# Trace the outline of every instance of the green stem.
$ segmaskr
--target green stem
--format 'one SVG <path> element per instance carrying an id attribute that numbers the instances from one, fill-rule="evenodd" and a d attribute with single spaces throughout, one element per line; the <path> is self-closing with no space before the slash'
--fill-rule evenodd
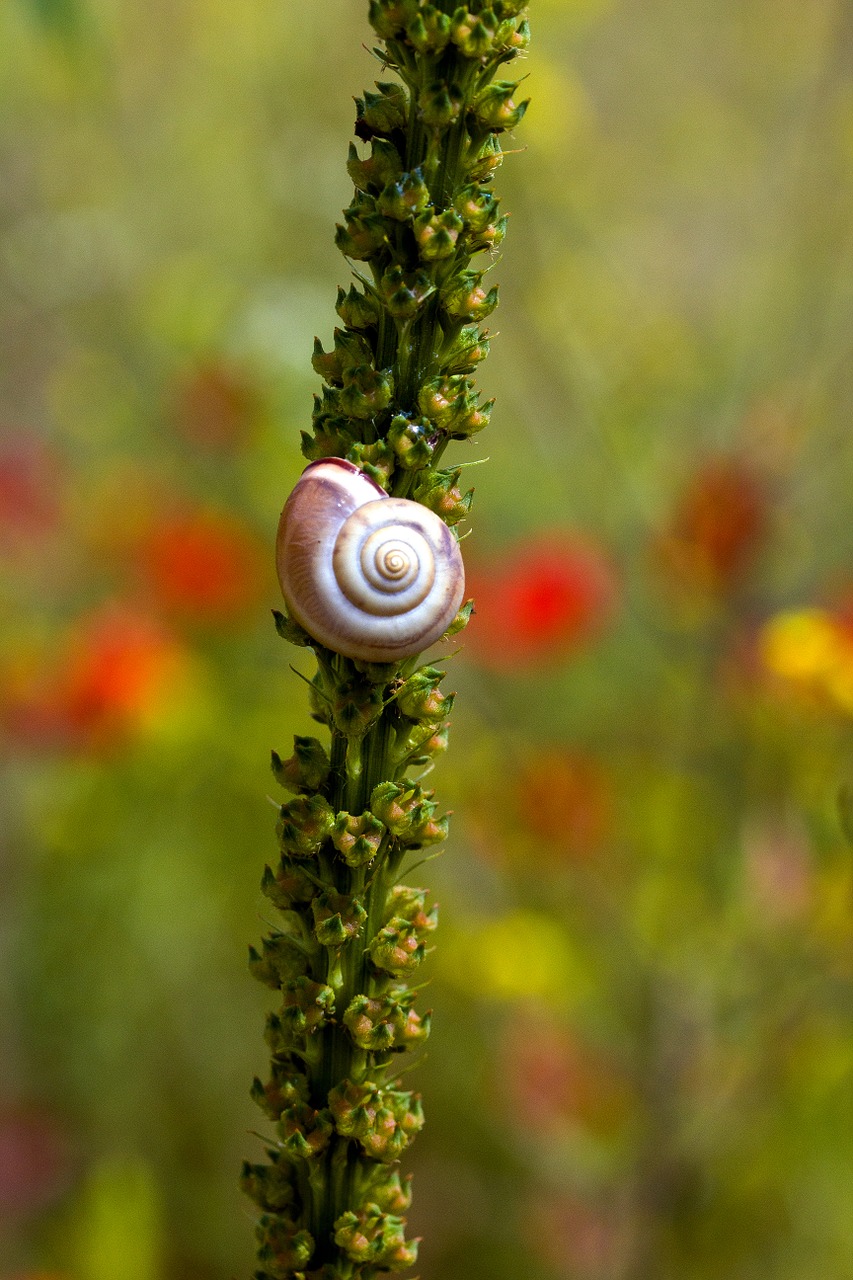
<path id="1" fill-rule="evenodd" d="M 413 1264 L 417 1243 L 402 1240 L 407 1196 L 392 1164 L 423 1124 L 418 1098 L 395 1083 L 399 1053 L 423 1041 L 429 1024 L 415 1012 L 412 979 L 435 923 L 434 910 L 424 911 L 424 892 L 396 885 L 405 854 L 442 840 L 447 828 L 430 793 L 409 779 L 399 788 L 409 762 L 428 762 L 443 749 L 451 700 L 437 693 L 435 672 L 410 653 L 393 665 L 372 668 L 314 644 L 320 671 L 311 688 L 314 717 L 331 727 L 330 751 L 314 738 L 298 737 L 291 760 L 273 759 L 278 778 L 297 797 L 280 807 L 280 867 L 266 871 L 263 890 L 285 917 L 285 932 L 274 931 L 251 961 L 256 977 L 283 993 L 282 1013 L 270 1016 L 268 1038 L 273 1048 L 272 1079 L 252 1092 L 281 1135 L 266 1165 L 244 1164 L 243 1185 L 263 1211 L 257 1227 L 260 1280 L 323 1273 L 323 1280 L 356 1280 Z M 473 255 L 499 242 L 504 230 L 488 185 L 499 145 L 487 141 L 517 124 L 526 106 L 507 108 L 507 85 L 488 87 L 496 72 L 525 45 L 527 23 L 519 0 L 458 12 L 455 0 L 424 3 L 371 0 L 371 19 L 407 92 L 383 83 L 359 102 L 358 137 L 371 142 L 371 158 L 358 164 L 357 190 L 338 239 L 345 256 L 368 265 L 337 308 L 346 329 L 336 332 L 334 353 L 315 353 L 315 366 L 327 382 L 313 414 L 314 435 L 302 447 L 312 461 L 340 456 L 382 481 L 394 496 L 413 496 L 452 526 L 467 510 L 451 473 L 436 470 L 447 444 L 485 425 L 475 414 L 476 389 L 467 376 L 479 358 L 468 339 L 494 304 L 469 268 Z M 313 644 L 292 619 L 278 619 L 279 633 L 299 644 Z M 387 179 L 402 172 L 415 210 Z"/>
<path id="2" fill-rule="evenodd" d="M 311 1082 L 316 1107 L 323 1107 L 333 1086 L 346 1079 L 358 1083 L 366 1076 L 364 1051 L 356 1048 L 341 1019 L 356 994 L 372 994 L 368 962 L 362 938 L 344 947 L 341 966 L 342 981 L 336 993 L 335 1022 L 328 1028 L 326 1048 Z M 334 730 L 332 735 L 333 789 L 331 799 L 335 811 L 364 812 L 375 785 L 397 776 L 398 769 L 392 753 L 395 739 L 391 710 L 384 711 L 362 742 L 362 771 L 356 780 L 348 776 L 345 766 L 348 738 Z M 332 1240 L 334 1223 L 352 1204 L 351 1186 L 358 1158 L 354 1142 L 335 1135 L 325 1156 L 325 1173 L 318 1193 L 311 1196 L 309 1218 L 317 1246 L 317 1263 L 333 1259 L 334 1251 Z M 374 873 L 365 893 L 365 871 L 340 864 L 340 893 L 362 895 L 368 919 L 363 937 L 370 938 L 379 930 L 390 886 L 382 867 Z"/>

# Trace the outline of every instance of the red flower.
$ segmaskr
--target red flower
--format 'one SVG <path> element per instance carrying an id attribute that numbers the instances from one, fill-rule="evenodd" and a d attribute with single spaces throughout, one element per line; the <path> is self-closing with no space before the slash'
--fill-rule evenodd
<path id="1" fill-rule="evenodd" d="M 474 620 L 470 630 L 470 652 L 484 665 L 500 671 L 561 660 L 578 648 L 605 624 L 611 615 L 616 591 L 613 571 L 601 550 L 571 533 L 556 533 L 540 535 L 489 563 L 475 564 L 468 575 L 467 591 L 475 600 Z"/>
<path id="2" fill-rule="evenodd" d="M 255 607 L 260 595 L 265 551 L 251 531 L 236 518 L 225 512 L 200 510 L 162 519 L 142 540 L 140 555 L 143 571 L 159 604 L 168 611 L 203 622 L 222 624 L 238 620 Z"/>
<path id="3" fill-rule="evenodd" d="M 767 496 L 757 478 L 739 458 L 723 456 L 706 461 L 695 473 L 678 503 L 669 527 L 657 541 L 658 559 L 666 573 L 680 584 L 715 593 L 722 593 L 732 588 L 750 567 L 766 535 L 768 522 Z"/>

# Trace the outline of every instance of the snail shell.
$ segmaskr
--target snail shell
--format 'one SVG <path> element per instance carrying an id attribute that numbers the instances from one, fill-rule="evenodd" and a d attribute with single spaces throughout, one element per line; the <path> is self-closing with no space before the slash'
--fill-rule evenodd
<path id="1" fill-rule="evenodd" d="M 389 496 L 376 482 L 349 461 L 332 457 L 308 465 L 281 512 L 276 545 L 277 572 L 289 614 L 314 638 L 333 651 L 348 657 L 381 663 L 398 661 L 419 653 L 442 635 L 458 612 L 464 593 L 464 569 L 457 539 L 437 515 L 417 502 Z"/>

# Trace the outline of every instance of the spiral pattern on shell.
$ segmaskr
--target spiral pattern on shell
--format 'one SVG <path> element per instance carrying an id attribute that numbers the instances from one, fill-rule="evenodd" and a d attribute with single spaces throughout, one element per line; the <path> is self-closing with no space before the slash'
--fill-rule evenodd
<path id="1" fill-rule="evenodd" d="M 291 616 L 314 638 L 328 648 L 347 657 L 376 662 L 396 662 L 419 653 L 446 631 L 459 609 L 464 595 L 464 569 L 457 539 L 439 517 L 417 502 L 391 497 L 366 474 L 344 459 L 329 458 L 308 465 L 281 512 L 276 545 L 277 569 L 282 592 Z"/>

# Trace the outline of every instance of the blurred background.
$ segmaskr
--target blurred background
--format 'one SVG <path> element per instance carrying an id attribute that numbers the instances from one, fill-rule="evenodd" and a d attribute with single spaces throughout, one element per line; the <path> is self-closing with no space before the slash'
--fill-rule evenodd
<path id="1" fill-rule="evenodd" d="M 853 723 L 853 3 L 842 0 L 536 0 L 527 90 L 535 100 L 496 184 L 511 218 L 485 393 L 499 397 L 491 431 L 456 450 L 477 490 L 467 560 L 478 611 L 446 683 L 459 691 L 450 754 L 435 775 L 440 798 L 456 812 L 447 855 L 422 870 L 443 911 L 427 1000 L 437 1015 L 427 1062 L 409 1079 L 424 1091 L 429 1124 L 411 1154 L 424 1280 L 848 1280 L 853 1271 L 853 874 L 851 870 Z M 235 1188 L 240 1159 L 260 1154 L 248 1084 L 265 1066 L 265 992 L 247 975 L 246 948 L 265 927 L 259 875 L 275 853 L 268 754 L 310 728 L 298 653 L 277 640 L 268 611 L 279 603 L 270 550 L 279 510 L 302 466 L 297 441 L 310 416 L 312 337 L 331 338 L 335 289 L 349 277 L 331 237 L 351 193 L 344 166 L 356 95 L 376 77 L 364 2 L 276 0 L 4 0 L 0 23 L 0 1280 L 231 1280 L 253 1269 L 251 1207 Z"/>

